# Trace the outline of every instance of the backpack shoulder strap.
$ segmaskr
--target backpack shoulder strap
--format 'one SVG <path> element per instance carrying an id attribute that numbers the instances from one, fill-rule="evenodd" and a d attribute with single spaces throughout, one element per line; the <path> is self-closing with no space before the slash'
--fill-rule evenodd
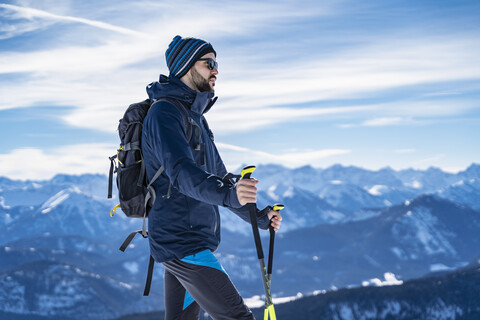
<path id="1" fill-rule="evenodd" d="M 152 101 L 152 106 L 156 103 L 160 101 L 166 101 L 170 103 L 176 107 L 181 112 L 184 122 L 186 129 L 186 133 L 187 141 L 191 142 L 190 141 L 192 137 L 193 130 L 192 129 L 192 124 L 196 124 L 193 120 L 189 115 L 187 110 L 184 104 L 178 100 L 172 98 L 166 97 Z"/>
<path id="2" fill-rule="evenodd" d="M 195 122 L 189 115 L 187 110 L 184 104 L 178 100 L 169 97 L 165 97 L 153 101 L 151 105 L 152 107 L 156 103 L 160 101 L 165 101 L 170 103 L 176 107 L 181 112 L 184 122 L 186 129 L 186 137 L 188 142 L 191 141 L 194 129 L 193 126 L 195 126 L 199 129 L 196 130 L 198 137 L 200 130 L 199 126 Z M 151 186 L 155 181 L 162 173 L 165 167 L 161 166 L 147 186 L 150 192 L 147 196 L 149 198 L 153 196 L 154 194 L 153 190 L 150 190 Z M 170 183 L 166 198 L 170 198 L 171 189 L 171 185 Z M 146 199 L 146 204 L 148 200 L 150 199 Z"/>

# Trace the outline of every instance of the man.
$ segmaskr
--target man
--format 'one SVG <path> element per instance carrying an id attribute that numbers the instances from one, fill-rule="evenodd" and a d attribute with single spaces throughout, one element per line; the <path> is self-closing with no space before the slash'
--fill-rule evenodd
<path id="1" fill-rule="evenodd" d="M 157 196 L 154 206 L 149 213 L 149 241 L 152 257 L 165 266 L 165 297 L 166 319 L 199 319 L 200 306 L 215 319 L 255 319 L 213 253 L 220 243 L 220 221 L 218 205 L 225 206 L 246 221 L 250 221 L 247 203 L 256 202 L 257 180 L 241 180 L 234 184 L 221 178 L 228 174 L 213 141 L 213 136 L 203 115 L 210 109 L 215 101 L 214 88 L 218 73 L 216 53 L 211 44 L 199 39 L 176 36 L 170 44 L 166 52 L 166 60 L 170 73 L 169 78 L 161 74 L 160 81 L 147 85 L 147 93 L 152 101 L 167 97 L 178 101 L 187 107 L 189 116 L 201 130 L 200 141 L 188 140 L 184 118 L 180 109 L 171 102 L 162 100 L 153 105 L 145 118 L 142 137 L 142 146 L 148 180 L 152 179 L 158 169 L 162 166 L 166 169 L 153 185 Z M 262 229 L 268 229 L 269 222 L 277 232 L 283 219 L 279 213 L 272 211 L 257 220 Z"/>

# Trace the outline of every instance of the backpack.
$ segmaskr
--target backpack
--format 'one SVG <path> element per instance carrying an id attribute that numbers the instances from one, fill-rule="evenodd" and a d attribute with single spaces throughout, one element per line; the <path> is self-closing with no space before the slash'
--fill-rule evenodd
<path id="1" fill-rule="evenodd" d="M 109 157 L 110 165 L 108 185 L 108 193 L 107 198 L 112 198 L 113 178 L 113 174 L 116 173 L 116 181 L 118 192 L 119 204 L 112 208 L 109 215 L 113 216 L 116 209 L 121 208 L 125 215 L 130 218 L 142 218 L 143 222 L 142 229 L 129 234 L 119 249 L 124 252 L 137 233 L 140 234 L 145 238 L 149 237 L 146 228 L 146 218 L 156 199 L 156 194 L 152 185 L 164 171 L 163 166 L 158 169 L 151 181 L 147 181 L 145 165 L 141 145 L 143 121 L 151 107 L 156 103 L 160 101 L 168 101 L 180 110 L 186 127 L 186 138 L 190 142 L 195 131 L 196 141 L 195 149 L 201 150 L 200 141 L 201 129 L 189 115 L 185 107 L 180 101 L 169 98 L 162 98 L 152 102 L 148 99 L 130 105 L 125 112 L 123 118 L 119 120 L 118 131 L 121 143 L 116 155 Z M 144 292 L 144 296 L 148 296 L 153 272 L 154 260 L 151 255 L 148 269 L 147 280 Z M 166 197 L 169 199 L 172 185 L 170 183 Z"/>

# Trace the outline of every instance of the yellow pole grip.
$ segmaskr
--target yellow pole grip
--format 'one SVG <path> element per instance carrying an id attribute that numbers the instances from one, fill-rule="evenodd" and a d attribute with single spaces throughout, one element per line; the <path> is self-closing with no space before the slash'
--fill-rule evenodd
<path id="1" fill-rule="evenodd" d="M 244 168 L 243 168 L 241 172 L 241 176 L 242 178 L 248 173 L 253 173 L 253 171 L 257 168 L 254 166 L 248 166 Z"/>
<path id="2" fill-rule="evenodd" d="M 285 206 L 282 204 L 276 204 L 273 206 L 273 210 L 275 211 L 279 211 L 283 209 L 284 209 Z"/>

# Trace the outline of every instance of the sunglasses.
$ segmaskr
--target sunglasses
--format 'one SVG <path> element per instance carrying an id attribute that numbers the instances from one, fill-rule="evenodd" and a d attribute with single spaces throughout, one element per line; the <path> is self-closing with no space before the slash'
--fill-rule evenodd
<path id="1" fill-rule="evenodd" d="M 218 72 L 218 64 L 214 59 L 210 58 L 201 58 L 203 59 L 198 59 L 198 61 L 208 61 L 208 67 L 210 70 L 217 69 Z"/>

